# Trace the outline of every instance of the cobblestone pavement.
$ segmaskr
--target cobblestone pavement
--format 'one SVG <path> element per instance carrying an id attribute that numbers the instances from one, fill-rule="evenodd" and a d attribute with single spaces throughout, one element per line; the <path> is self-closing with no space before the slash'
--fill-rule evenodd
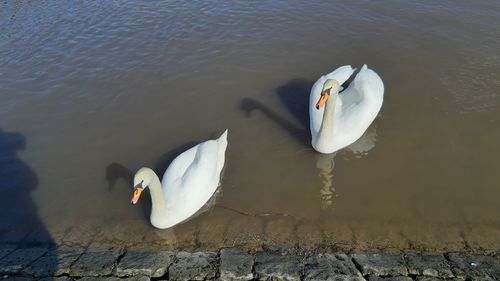
<path id="1" fill-rule="evenodd" d="M 44 247 L 38 246 L 16 248 L 11 245 L 0 246 L 0 272 L 5 280 L 80 280 L 84 281 L 91 280 L 209 280 L 386 280 L 402 281 L 417 280 L 423 281 L 440 280 L 500 280 L 500 257 L 498 253 L 482 254 L 475 254 L 460 252 L 437 254 L 410 252 L 344 253 L 285 254 L 267 251 L 257 251 L 252 253 L 236 248 L 224 248 L 217 251 L 192 252 L 178 251 L 168 251 L 157 249 L 125 249 L 114 245 L 92 244 L 85 248 L 73 246 Z"/>
<path id="2" fill-rule="evenodd" d="M 0 229 L 0 279 L 9 280 L 142 280 L 353 280 L 500 280 L 500 234 L 498 226 L 472 227 L 458 230 L 452 227 L 441 227 L 439 233 L 433 230 L 417 232 L 405 231 L 404 239 L 398 238 L 397 233 L 380 231 L 376 228 L 358 228 L 356 224 L 349 228 L 320 226 L 310 223 L 298 223 L 289 218 L 272 218 L 258 225 L 252 217 L 244 216 L 225 226 L 221 223 L 208 225 L 202 219 L 193 223 L 180 225 L 174 229 L 158 231 L 151 227 L 147 221 L 137 220 L 104 223 L 99 220 L 69 226 L 59 221 L 32 229 Z"/>

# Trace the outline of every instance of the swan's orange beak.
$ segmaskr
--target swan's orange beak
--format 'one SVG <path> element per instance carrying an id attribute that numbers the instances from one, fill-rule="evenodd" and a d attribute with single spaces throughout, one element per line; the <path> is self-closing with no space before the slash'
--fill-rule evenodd
<path id="1" fill-rule="evenodd" d="M 141 194 L 143 190 L 143 188 L 139 185 L 135 187 L 133 196 L 131 200 L 132 205 L 133 204 L 136 204 L 139 199 Z"/>
<path id="2" fill-rule="evenodd" d="M 329 97 L 329 93 L 326 91 L 324 91 L 317 103 L 316 106 L 316 107 L 318 110 L 325 104 Z"/>

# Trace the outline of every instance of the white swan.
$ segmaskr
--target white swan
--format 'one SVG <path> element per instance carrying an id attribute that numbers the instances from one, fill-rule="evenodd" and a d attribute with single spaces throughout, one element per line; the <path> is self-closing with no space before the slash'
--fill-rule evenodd
<path id="1" fill-rule="evenodd" d="M 214 193 L 219 185 L 221 172 L 224 165 L 225 157 L 225 152 L 227 145 L 227 129 L 218 139 L 206 141 L 195 146 L 182 153 L 174 159 L 165 172 L 161 183 L 154 171 L 148 168 L 142 168 L 134 175 L 134 193 L 131 202 L 136 204 L 143 190 L 149 187 L 152 201 L 152 207 L 150 219 L 153 226 L 157 228 L 163 229 L 171 227 L 188 219 L 204 206 Z"/>
<path id="2" fill-rule="evenodd" d="M 352 75 L 355 70 L 350 66 L 343 66 L 338 68 L 332 72 L 319 78 L 312 88 L 310 95 L 309 107 L 310 119 L 310 126 L 313 148 L 319 152 L 327 154 L 337 151 L 351 144 L 361 137 L 366 130 L 373 121 L 379 112 L 383 102 L 384 86 L 382 80 L 374 71 L 364 65 L 361 69 L 349 86 L 349 87 L 339 94 L 342 85 Z"/>

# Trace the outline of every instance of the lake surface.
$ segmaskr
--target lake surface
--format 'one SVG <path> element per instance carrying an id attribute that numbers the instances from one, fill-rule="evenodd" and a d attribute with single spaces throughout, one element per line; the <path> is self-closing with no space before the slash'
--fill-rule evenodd
<path id="1" fill-rule="evenodd" d="M 3 233 L 13 228 L 43 226 L 49 233 L 53 224 L 84 225 L 88 221 L 123 227 L 130 232 L 149 229 L 150 198 L 145 193 L 138 206 L 130 205 L 131 189 L 130 176 L 142 166 L 155 168 L 161 174 L 174 157 L 197 142 L 216 137 L 229 128 L 229 143 L 222 185 L 209 211 L 172 230 L 182 236 L 197 233 L 196 245 L 260 243 L 267 238 L 297 245 L 331 238 L 370 245 L 378 236 L 388 240 L 381 246 L 412 247 L 425 240 L 443 242 L 473 239 L 481 228 L 478 241 L 490 240 L 499 248 L 500 218 L 500 51 L 500 3 L 496 1 L 356 1 L 231 1 L 170 1 L 156 2 L 122 1 L 3 1 L 0 5 L 0 200 L 1 205 L 0 224 Z M 360 68 L 366 62 L 385 82 L 385 99 L 380 114 L 361 140 L 333 155 L 319 155 L 310 145 L 307 105 L 310 87 L 319 76 L 347 63 Z"/>

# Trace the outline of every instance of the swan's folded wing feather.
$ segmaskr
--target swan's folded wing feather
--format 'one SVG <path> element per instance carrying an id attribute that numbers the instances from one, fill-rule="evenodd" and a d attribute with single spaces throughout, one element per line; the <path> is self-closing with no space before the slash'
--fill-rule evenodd
<path id="1" fill-rule="evenodd" d="M 343 134 L 336 134 L 336 138 L 344 142 L 351 143 L 359 138 L 366 131 L 377 115 L 382 105 L 384 89 L 383 82 L 376 72 L 366 67 L 366 64 L 357 75 L 347 89 L 343 93 L 339 95 L 340 103 L 336 106 L 335 117 L 337 121 L 335 129 Z"/>
<path id="2" fill-rule="evenodd" d="M 218 176 L 216 174 L 218 162 L 218 156 L 219 154 L 217 141 L 213 140 L 210 140 L 200 144 L 197 150 L 192 164 L 188 167 L 186 171 L 182 177 L 183 183 L 189 186 L 193 186 L 193 188 L 198 189 L 198 185 L 194 184 L 196 180 L 200 182 L 202 186 L 212 182 L 214 176 Z"/>
<path id="3" fill-rule="evenodd" d="M 193 162 L 195 158 L 197 151 L 199 147 L 199 144 L 182 153 L 175 158 L 171 163 L 165 172 L 162 179 L 162 186 L 164 189 L 168 187 L 175 186 L 177 181 L 181 180 L 182 177 L 186 172 L 189 167 Z"/>
<path id="4" fill-rule="evenodd" d="M 184 173 L 175 176 L 173 181 L 168 173 L 164 187 L 163 185 L 167 208 L 169 208 L 170 216 L 174 216 L 177 220 L 181 221 L 187 219 L 199 210 L 210 198 L 217 188 L 219 173 L 217 173 L 218 155 L 218 143 L 214 140 L 210 140 L 198 145 L 190 163 L 184 171 L 177 170 Z"/>
<path id="5" fill-rule="evenodd" d="M 354 106 L 363 101 L 366 95 L 383 95 L 384 88 L 383 87 L 383 83 L 380 77 L 371 69 L 370 69 L 364 64 L 360 71 L 346 90 L 339 95 L 342 107 L 341 112 L 345 112 L 344 113 Z"/>

